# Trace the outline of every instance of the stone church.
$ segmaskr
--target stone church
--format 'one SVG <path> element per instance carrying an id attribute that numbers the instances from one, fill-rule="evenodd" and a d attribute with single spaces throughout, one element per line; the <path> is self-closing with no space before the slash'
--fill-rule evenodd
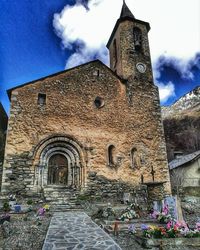
<path id="1" fill-rule="evenodd" d="M 140 190 L 140 186 L 152 184 L 154 186 L 162 184 L 164 195 L 171 194 L 165 142 L 162 122 L 158 89 L 153 83 L 153 79 L 148 37 L 150 27 L 149 23 L 136 19 L 124 1 L 120 16 L 117 21 L 107 44 L 110 56 L 110 68 L 97 60 L 24 84 L 8 90 L 8 94 L 11 102 L 10 117 L 9 117 L 1 191 L 3 194 L 10 193 L 25 195 L 43 194 L 45 198 L 51 199 L 52 195 L 66 194 L 66 198 L 71 192 L 86 193 L 92 196 L 107 197 L 116 197 L 125 192 L 132 190 Z"/>

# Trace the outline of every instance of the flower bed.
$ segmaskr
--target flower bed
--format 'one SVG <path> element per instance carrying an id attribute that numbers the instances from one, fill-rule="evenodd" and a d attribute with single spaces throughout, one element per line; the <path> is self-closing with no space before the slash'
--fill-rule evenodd
<path id="1" fill-rule="evenodd" d="M 195 229 L 189 229 L 186 223 L 184 222 L 175 222 L 171 221 L 167 223 L 167 225 L 162 227 L 158 226 L 150 226 L 142 225 L 141 230 L 142 228 L 142 233 L 143 237 L 148 238 L 154 238 L 158 239 L 165 238 L 176 238 L 180 237 L 193 238 L 200 237 L 200 223 L 197 223 Z"/>
<path id="2" fill-rule="evenodd" d="M 141 225 L 141 233 L 137 234 L 136 232 L 135 236 L 135 240 L 144 247 L 147 248 L 151 248 L 170 249 L 179 249 L 183 250 L 194 249 L 200 249 L 200 223 L 196 223 L 196 228 L 191 230 L 185 222 L 169 221 L 166 226 L 158 226 L 144 225 L 146 224 Z"/>
<path id="3" fill-rule="evenodd" d="M 169 212 L 169 208 L 167 204 L 165 204 L 164 209 L 163 207 L 162 212 L 159 212 L 155 210 L 150 214 L 150 217 L 156 219 L 161 223 L 167 223 L 172 220 L 172 217 L 170 213 Z"/>

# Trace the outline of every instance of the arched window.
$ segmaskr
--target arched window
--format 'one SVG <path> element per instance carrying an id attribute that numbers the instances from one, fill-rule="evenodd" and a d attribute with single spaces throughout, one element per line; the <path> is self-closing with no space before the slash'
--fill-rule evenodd
<path id="1" fill-rule="evenodd" d="M 134 26 L 133 31 L 134 45 L 136 53 L 137 52 L 141 52 L 142 50 L 142 34 L 141 30 L 137 27 L 135 27 Z"/>
<path id="2" fill-rule="evenodd" d="M 114 165 L 114 156 L 115 146 L 114 145 L 110 145 L 108 148 L 108 165 Z"/>
<path id="3" fill-rule="evenodd" d="M 132 168 L 136 168 L 137 166 L 137 149 L 136 148 L 132 148 L 131 153 L 131 166 Z"/>

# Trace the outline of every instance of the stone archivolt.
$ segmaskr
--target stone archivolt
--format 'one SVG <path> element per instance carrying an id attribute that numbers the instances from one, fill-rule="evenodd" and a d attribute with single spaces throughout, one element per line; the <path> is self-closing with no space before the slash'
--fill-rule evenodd
<path id="1" fill-rule="evenodd" d="M 84 172 L 85 166 L 84 158 L 82 150 L 78 143 L 71 139 L 65 136 L 55 136 L 45 140 L 37 147 L 34 158 L 35 177 L 34 186 L 37 186 L 41 189 L 48 185 L 53 184 L 57 184 L 64 185 L 67 187 L 73 187 L 77 188 L 82 186 L 85 182 L 85 176 Z M 62 155 L 66 163 L 65 165 L 59 164 L 59 159 L 62 159 Z M 63 173 L 65 176 L 65 181 L 62 181 Z M 50 159 L 54 158 L 53 163 Z"/>

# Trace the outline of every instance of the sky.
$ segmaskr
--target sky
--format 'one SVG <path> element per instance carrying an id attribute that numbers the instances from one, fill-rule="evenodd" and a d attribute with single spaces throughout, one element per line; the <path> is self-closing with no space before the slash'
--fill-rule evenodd
<path id="1" fill-rule="evenodd" d="M 108 51 L 106 45 L 113 28 L 120 14 L 123 0 L 61 0 L 57 1 L 53 0 L 20 0 L 16 1 L 12 0 L 0 0 L 0 90 L 0 100 L 4 106 L 7 112 L 9 112 L 9 101 L 6 92 L 6 90 L 27 82 L 64 70 L 95 59 L 99 59 L 104 63 L 109 65 Z M 128 6 L 136 18 L 150 23 L 151 27 L 149 34 L 149 39 L 155 84 L 159 87 L 160 97 L 162 105 L 170 105 L 183 95 L 198 86 L 200 86 L 200 0 L 125 0 Z"/>

